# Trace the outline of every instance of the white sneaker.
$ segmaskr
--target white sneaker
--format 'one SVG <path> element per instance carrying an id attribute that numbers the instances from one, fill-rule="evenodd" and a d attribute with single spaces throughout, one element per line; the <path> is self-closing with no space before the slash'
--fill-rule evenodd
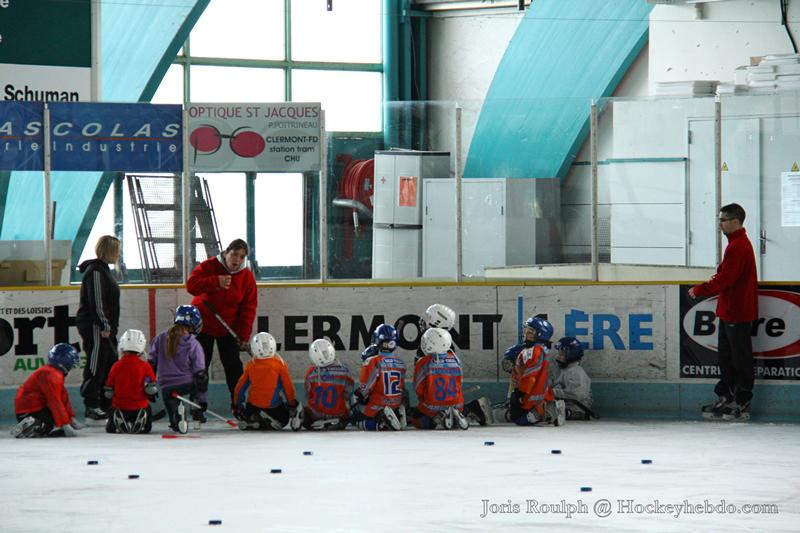
<path id="1" fill-rule="evenodd" d="M 177 422 L 177 429 L 178 433 L 183 434 L 188 433 L 188 422 L 186 416 L 186 409 L 183 403 L 180 403 L 177 408 L 178 421 Z"/>
<path id="2" fill-rule="evenodd" d="M 450 407 L 453 416 L 459 428 L 466 431 L 469 427 L 469 421 L 465 415 L 460 411 L 454 407 Z"/>
<path id="3" fill-rule="evenodd" d="M 387 406 L 382 411 L 384 419 L 390 429 L 397 431 L 402 429 L 400 421 L 397 416 L 393 409 Z"/>

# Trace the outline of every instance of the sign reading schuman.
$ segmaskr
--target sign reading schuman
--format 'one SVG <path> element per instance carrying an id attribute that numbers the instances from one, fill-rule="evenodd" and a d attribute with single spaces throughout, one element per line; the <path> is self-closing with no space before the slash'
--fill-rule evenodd
<path id="1" fill-rule="evenodd" d="M 754 323 L 751 331 L 756 368 L 754 377 L 762 379 L 800 380 L 800 286 L 777 286 L 759 286 L 759 317 Z M 717 301 L 716 297 L 703 300 L 692 300 L 687 293 L 690 286 L 680 286 L 680 376 L 691 378 L 719 378 L 717 347 L 717 330 L 719 322 L 714 313 Z"/>
<path id="2" fill-rule="evenodd" d="M 52 165 L 52 170 L 91 171 L 178 172 L 182 170 L 182 109 L 180 105 L 76 103 L 49 103 Z"/>

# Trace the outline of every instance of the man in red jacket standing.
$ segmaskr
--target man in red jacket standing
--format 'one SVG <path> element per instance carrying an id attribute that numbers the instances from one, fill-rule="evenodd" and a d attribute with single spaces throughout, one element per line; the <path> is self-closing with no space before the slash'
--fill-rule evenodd
<path id="1" fill-rule="evenodd" d="M 187 291 L 194 296 L 192 304 L 200 310 L 203 324 L 201 333 L 196 336 L 203 349 L 207 368 L 210 368 L 215 339 L 219 352 L 229 390 L 232 395 L 237 382 L 243 371 L 243 366 L 238 352 L 247 349 L 257 308 L 257 290 L 254 276 L 248 262 L 249 247 L 244 240 L 236 239 L 219 255 L 205 260 L 194 269 L 186 283 Z M 232 329 L 235 336 L 228 331 L 226 325 Z M 218 315 L 226 324 L 221 324 Z"/>
<path id="2" fill-rule="evenodd" d="M 757 273 L 753 248 L 744 228 L 745 210 L 736 203 L 721 207 L 719 215 L 719 226 L 729 241 L 715 275 L 707 282 L 692 287 L 688 292 L 691 297 L 718 295 L 716 314 L 719 319 L 718 338 L 718 350 L 721 373 L 720 380 L 715 387 L 715 392 L 719 397 L 717 401 L 702 408 L 703 415 L 708 418 L 747 420 L 750 416 L 750 405 L 754 380 L 754 364 L 751 333 L 752 323 L 758 316 Z"/>

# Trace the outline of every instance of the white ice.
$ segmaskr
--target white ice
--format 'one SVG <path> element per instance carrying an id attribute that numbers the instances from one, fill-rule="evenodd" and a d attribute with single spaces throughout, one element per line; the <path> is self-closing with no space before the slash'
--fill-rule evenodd
<path id="1" fill-rule="evenodd" d="M 86 428 L 74 439 L 12 439 L 5 428 L 0 441 L 0 497 L 4 504 L 0 527 L 3 532 L 78 531 L 82 532 L 303 531 L 534 531 L 800 531 L 800 477 L 796 471 L 800 454 L 800 425 L 652 421 L 634 422 L 604 420 L 585 423 L 572 422 L 561 428 L 500 426 L 429 432 L 410 430 L 399 433 L 328 432 L 270 433 L 243 432 L 212 422 L 185 438 L 163 439 L 166 427 L 159 422 L 150 436 L 107 435 L 102 428 Z M 484 503 L 518 505 L 519 513 L 484 513 Z M 758 505 L 759 514 L 744 514 L 743 505 Z M 695 507 L 695 513 L 677 510 L 687 503 Z M 566 504 L 578 508 L 568 518 Z M 222 525 L 209 526 L 209 520 L 222 520 Z M 538 501 L 533 513 L 527 500 Z M 728 512 L 718 513 L 723 500 Z"/>

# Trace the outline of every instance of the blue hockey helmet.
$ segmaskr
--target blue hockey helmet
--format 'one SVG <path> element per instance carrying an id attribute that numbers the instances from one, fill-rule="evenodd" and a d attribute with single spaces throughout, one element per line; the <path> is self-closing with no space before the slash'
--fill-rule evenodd
<path id="1" fill-rule="evenodd" d="M 196 334 L 200 332 L 202 328 L 202 318 L 199 309 L 192 305 L 184 304 L 177 307 L 175 313 L 174 323 L 182 325 L 190 329 L 191 333 Z"/>
<path id="2" fill-rule="evenodd" d="M 535 334 L 535 340 L 540 341 L 549 341 L 554 333 L 554 327 L 550 322 L 545 319 L 537 317 L 530 317 L 523 324 L 523 334 L 527 330 L 532 330 Z"/>
<path id="3" fill-rule="evenodd" d="M 67 343 L 58 343 L 51 348 L 48 354 L 48 364 L 58 367 L 66 374 L 79 362 L 80 358 L 78 351 L 71 345 Z"/>
<path id="4" fill-rule="evenodd" d="M 373 344 L 376 344 L 381 351 L 393 351 L 397 348 L 398 333 L 395 327 L 387 324 L 381 324 L 374 330 L 372 338 Z"/>
<path id="5" fill-rule="evenodd" d="M 564 355 L 565 362 L 569 363 L 581 360 L 584 354 L 584 350 L 580 341 L 573 337 L 563 337 L 556 343 L 555 347 L 559 352 L 559 353 Z"/>

